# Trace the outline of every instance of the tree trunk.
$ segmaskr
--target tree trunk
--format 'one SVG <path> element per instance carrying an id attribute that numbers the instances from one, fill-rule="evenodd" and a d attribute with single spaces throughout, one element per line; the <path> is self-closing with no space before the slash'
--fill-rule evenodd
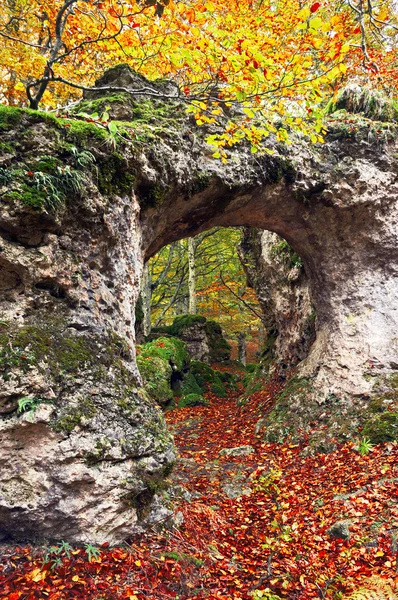
<path id="1" fill-rule="evenodd" d="M 195 252 L 195 240 L 191 236 L 188 240 L 188 266 L 189 270 L 188 277 L 188 288 L 189 292 L 188 313 L 190 314 L 196 314 L 197 310 L 196 283 L 196 275 Z"/>
<path id="2" fill-rule="evenodd" d="M 238 359 L 245 367 L 247 363 L 247 354 L 246 337 L 245 333 L 240 332 L 238 336 Z"/>
<path id="3" fill-rule="evenodd" d="M 142 305 L 143 315 L 143 329 L 144 337 L 146 338 L 150 335 L 151 331 L 151 307 L 152 285 L 151 274 L 149 270 L 148 262 L 146 262 L 143 268 L 141 288 Z"/>

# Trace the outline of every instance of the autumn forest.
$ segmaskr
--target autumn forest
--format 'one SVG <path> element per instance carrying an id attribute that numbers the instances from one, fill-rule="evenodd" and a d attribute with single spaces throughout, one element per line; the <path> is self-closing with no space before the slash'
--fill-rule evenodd
<path id="1" fill-rule="evenodd" d="M 395 0 L 232 0 L 3 0 L 0 7 L 0 598 L 4 600 L 313 600 L 396 600 L 398 596 L 398 7 Z"/>

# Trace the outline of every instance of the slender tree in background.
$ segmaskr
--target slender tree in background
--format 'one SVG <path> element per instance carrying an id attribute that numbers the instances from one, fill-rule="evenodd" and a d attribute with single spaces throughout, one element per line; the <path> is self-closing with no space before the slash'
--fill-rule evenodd
<path id="1" fill-rule="evenodd" d="M 145 337 L 148 337 L 151 331 L 151 306 L 152 286 L 152 282 L 151 271 L 150 273 L 148 262 L 144 266 L 142 275 L 141 288 L 142 307 L 143 315 L 143 332 Z"/>
<path id="2" fill-rule="evenodd" d="M 241 348 L 245 346 L 246 338 L 250 338 L 253 334 L 257 336 L 261 328 L 261 312 L 253 290 L 247 287 L 246 277 L 236 251 L 236 247 L 241 237 L 241 230 L 236 228 L 216 228 L 187 240 L 183 240 L 164 248 L 148 262 L 152 285 L 151 310 L 153 326 L 171 323 L 176 316 L 189 309 L 190 286 L 188 248 L 191 247 L 191 263 L 194 267 L 196 283 L 195 289 L 196 303 L 196 312 L 206 317 L 216 320 L 222 324 L 224 330 L 230 339 L 241 340 Z"/>
<path id="3" fill-rule="evenodd" d="M 196 274 L 195 253 L 196 247 L 195 238 L 190 237 L 192 238 L 188 238 L 188 290 L 189 294 L 188 313 L 191 314 L 196 314 L 197 310 L 196 293 Z"/>

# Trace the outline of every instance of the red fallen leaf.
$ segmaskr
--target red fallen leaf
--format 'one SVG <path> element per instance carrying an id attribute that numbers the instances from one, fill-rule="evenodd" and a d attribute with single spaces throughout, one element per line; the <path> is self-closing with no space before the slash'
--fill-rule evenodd
<path id="1" fill-rule="evenodd" d="M 318 2 L 317 2 L 313 4 L 310 8 L 311 13 L 315 13 L 320 7 L 322 5 Z"/>

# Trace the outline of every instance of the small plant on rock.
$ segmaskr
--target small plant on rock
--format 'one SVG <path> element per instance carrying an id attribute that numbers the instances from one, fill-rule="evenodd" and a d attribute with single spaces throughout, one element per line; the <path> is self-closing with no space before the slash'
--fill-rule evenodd
<path id="1" fill-rule="evenodd" d="M 38 407 L 42 404 L 49 404 L 52 402 L 49 400 L 37 397 L 23 397 L 18 400 L 18 411 L 17 409 L 18 414 L 22 414 L 28 411 L 28 419 L 32 419 Z"/>

